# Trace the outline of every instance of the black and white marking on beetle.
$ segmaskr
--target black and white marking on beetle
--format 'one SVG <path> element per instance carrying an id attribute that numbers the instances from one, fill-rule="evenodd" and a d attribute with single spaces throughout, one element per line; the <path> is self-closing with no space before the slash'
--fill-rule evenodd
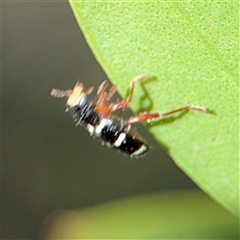
<path id="1" fill-rule="evenodd" d="M 116 86 L 113 86 L 107 91 L 108 84 L 106 80 L 99 86 L 95 100 L 89 101 L 87 96 L 93 91 L 93 87 L 85 89 L 82 83 L 77 82 L 73 90 L 66 90 L 52 89 L 51 96 L 58 97 L 68 97 L 66 111 L 71 113 L 76 124 L 83 126 L 88 130 L 91 136 L 100 140 L 104 145 L 115 148 L 121 152 L 133 157 L 141 156 L 149 150 L 149 147 L 145 140 L 137 133 L 131 129 L 131 124 L 138 122 L 151 122 L 173 114 L 187 110 L 195 110 L 200 112 L 207 113 L 207 109 L 203 107 L 194 105 L 187 105 L 162 114 L 160 113 L 145 113 L 125 119 L 113 113 L 118 110 L 123 110 L 127 108 L 132 99 L 134 90 L 135 84 L 141 82 L 148 80 L 149 76 L 145 75 L 141 75 L 136 77 L 131 81 L 130 86 L 129 94 L 127 98 L 116 102 L 110 103 L 110 100 L 116 91 Z"/>

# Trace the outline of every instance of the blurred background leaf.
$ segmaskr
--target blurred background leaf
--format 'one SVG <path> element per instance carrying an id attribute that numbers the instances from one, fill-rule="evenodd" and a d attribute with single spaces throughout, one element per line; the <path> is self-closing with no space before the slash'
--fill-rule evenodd
<path id="1" fill-rule="evenodd" d="M 96 57 L 111 81 L 116 84 L 121 95 L 125 96 L 130 82 L 133 77 L 140 74 L 149 74 L 153 80 L 143 84 L 138 89 L 131 107 L 136 111 L 165 112 L 189 103 L 202 105 L 216 112 L 216 116 L 209 114 L 205 115 L 197 112 L 192 112 L 157 122 L 148 128 L 156 139 L 165 146 L 177 165 L 186 173 L 206 192 L 236 216 L 239 212 L 239 175 L 238 126 L 239 122 L 238 105 L 238 2 L 229 2 L 210 1 L 206 2 L 178 1 L 152 2 L 98 2 L 70 1 L 71 7 L 88 43 Z"/>
<path id="2" fill-rule="evenodd" d="M 59 211 L 51 215 L 45 222 L 43 229 L 44 236 L 48 239 L 238 239 L 239 235 L 238 228 L 239 228 L 238 219 L 229 213 L 204 194 L 197 191 L 185 191 L 177 192 L 171 193 L 167 193 L 159 195 L 155 194 L 144 196 L 140 196 L 109 203 L 83 210 Z"/>

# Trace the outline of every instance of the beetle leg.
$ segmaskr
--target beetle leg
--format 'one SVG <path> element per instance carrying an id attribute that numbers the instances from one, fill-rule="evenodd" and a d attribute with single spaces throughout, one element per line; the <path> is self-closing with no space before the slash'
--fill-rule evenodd
<path id="1" fill-rule="evenodd" d="M 155 120 L 160 119 L 166 116 L 167 116 L 180 112 L 188 110 L 195 110 L 204 113 L 208 113 L 208 110 L 205 108 L 200 106 L 194 105 L 186 105 L 186 106 L 170 111 L 162 114 L 160 113 L 146 113 L 135 116 L 133 116 L 126 120 L 126 125 L 129 125 L 133 123 L 140 122 L 151 122 Z"/>
<path id="2" fill-rule="evenodd" d="M 110 105 L 110 112 L 111 112 L 122 109 L 123 110 L 128 107 L 128 106 L 132 99 L 135 87 L 135 84 L 141 82 L 145 81 L 149 79 L 149 76 L 145 75 L 140 75 L 136 77 L 131 81 L 129 90 L 129 94 L 127 98 L 121 101 L 119 101 Z"/>

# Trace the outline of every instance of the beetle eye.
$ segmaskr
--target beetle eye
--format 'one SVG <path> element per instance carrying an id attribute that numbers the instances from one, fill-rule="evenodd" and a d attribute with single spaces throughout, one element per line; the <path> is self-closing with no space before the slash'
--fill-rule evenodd
<path id="1" fill-rule="evenodd" d="M 87 100 L 86 96 L 85 96 L 81 97 L 81 98 L 78 103 L 78 106 L 81 107 L 82 107 L 86 104 Z"/>

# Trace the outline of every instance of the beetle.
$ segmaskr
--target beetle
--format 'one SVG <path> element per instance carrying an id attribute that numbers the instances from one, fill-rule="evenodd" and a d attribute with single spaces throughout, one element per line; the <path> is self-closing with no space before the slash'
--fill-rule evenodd
<path id="1" fill-rule="evenodd" d="M 144 82 L 149 79 L 149 75 L 138 75 L 130 83 L 129 93 L 126 99 L 121 100 L 114 102 L 110 101 L 116 90 L 116 86 L 112 86 L 108 89 L 108 83 L 105 79 L 98 88 L 95 100 L 90 100 L 88 95 L 92 93 L 94 87 L 86 88 L 84 86 L 81 82 L 77 82 L 72 90 L 62 90 L 54 88 L 51 92 L 51 96 L 61 98 L 67 96 L 66 111 L 72 114 L 72 116 L 77 125 L 85 127 L 93 138 L 95 138 L 101 141 L 103 145 L 114 148 L 131 157 L 137 157 L 142 156 L 149 150 L 149 146 L 142 136 L 132 129 L 131 126 L 133 123 L 146 122 L 151 122 L 173 114 L 187 110 L 195 110 L 200 112 L 207 113 L 207 109 L 203 107 L 195 105 L 189 105 L 169 111 L 165 113 L 144 113 L 125 119 L 116 114 L 117 109 L 118 110 L 122 111 L 128 107 L 132 99 L 136 83 Z"/>

